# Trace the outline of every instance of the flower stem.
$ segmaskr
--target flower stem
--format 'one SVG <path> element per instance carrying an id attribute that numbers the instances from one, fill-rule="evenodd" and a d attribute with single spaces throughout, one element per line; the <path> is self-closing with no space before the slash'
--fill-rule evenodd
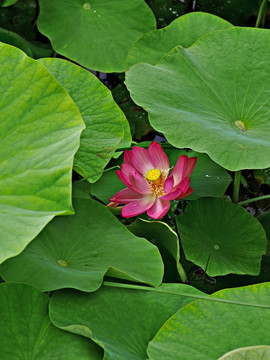
<path id="1" fill-rule="evenodd" d="M 238 305 L 243 306 L 248 306 L 261 308 L 265 308 L 269 309 L 270 305 L 266 304 L 252 303 L 239 302 L 234 300 L 226 299 L 204 295 L 199 295 L 191 292 L 178 290 L 172 291 L 174 290 L 169 290 L 165 288 L 156 287 L 151 287 L 139 285 L 128 284 L 111 282 L 107 281 L 103 281 L 103 285 L 108 287 L 112 287 L 128 289 L 137 290 L 149 291 L 170 294 L 170 295 L 190 297 L 192 298 L 201 299 L 223 303 Z"/>
<path id="2" fill-rule="evenodd" d="M 182 282 L 185 283 L 188 279 L 185 271 L 180 261 L 180 260 L 175 262 L 177 267 L 178 273 Z M 170 207 L 169 212 L 170 215 L 174 223 L 175 230 L 177 234 L 178 239 L 179 239 L 179 235 L 176 230 L 177 229 L 175 217 L 174 210 L 173 212 L 172 207 Z"/>
<path id="3" fill-rule="evenodd" d="M 269 195 L 265 195 L 263 196 L 257 197 L 243 201 L 238 203 L 238 205 L 243 205 L 258 201 L 270 198 L 270 193 Z"/>
<path id="4" fill-rule="evenodd" d="M 264 11 L 266 7 L 267 0 L 263 0 L 260 7 L 257 19 L 255 26 L 257 29 L 260 26 L 264 12 Z"/>
<path id="5" fill-rule="evenodd" d="M 239 196 L 239 192 L 241 179 L 241 170 L 237 171 L 236 171 L 234 176 L 233 193 L 233 201 L 234 203 L 238 203 Z"/>

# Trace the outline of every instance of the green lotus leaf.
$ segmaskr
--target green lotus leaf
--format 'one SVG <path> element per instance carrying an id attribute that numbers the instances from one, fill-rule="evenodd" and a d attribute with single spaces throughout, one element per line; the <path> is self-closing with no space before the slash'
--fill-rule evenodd
<path id="1" fill-rule="evenodd" d="M 261 345 L 270 345 L 269 333 L 270 329 L 270 324 L 269 320 L 270 312 L 270 283 L 264 283 L 245 287 L 222 290 L 210 296 L 210 297 L 218 298 L 222 301 L 236 301 L 242 303 L 255 304 L 250 306 L 213 301 L 199 300 L 192 302 L 181 309 L 167 321 L 149 344 L 147 351 L 150 360 L 215 360 L 226 353 L 237 348 L 241 347 Z M 269 308 L 263 308 L 259 306 L 265 306 Z"/>
<path id="2" fill-rule="evenodd" d="M 189 147 L 196 151 L 206 153 L 217 163 L 227 169 L 235 171 L 242 169 L 266 168 L 270 166 L 270 153 L 269 138 L 270 134 L 269 109 L 269 101 L 270 81 L 269 74 L 270 58 L 267 50 L 270 43 L 270 31 L 265 29 L 241 28 L 234 28 L 205 34 L 194 45 L 187 49 L 177 47 L 164 57 L 158 65 L 154 66 L 145 63 L 134 65 L 127 73 L 126 83 L 134 101 L 149 111 L 149 120 L 154 129 L 164 134 L 169 142 L 173 145 L 180 148 Z"/>
<path id="3" fill-rule="evenodd" d="M 263 227 L 266 233 L 267 238 L 270 240 L 270 211 L 266 212 L 258 216 L 257 219 L 259 220 Z"/>
<path id="4" fill-rule="evenodd" d="M 40 14 L 38 20 L 38 27 L 40 31 L 50 39 L 53 47 L 57 52 L 75 61 L 81 65 L 88 68 L 105 72 L 121 72 L 125 70 L 125 61 L 129 50 L 134 42 L 143 34 L 155 28 L 155 18 L 150 9 L 143 0 L 123 0 L 119 1 L 105 0 L 92 0 L 88 2 L 85 0 L 59 0 L 56 2 L 53 0 L 40 0 Z"/>
<path id="5" fill-rule="evenodd" d="M 11 31 L 10 31 L 0 28 L 0 41 L 7 44 L 14 46 L 20 49 L 25 52 L 28 56 L 33 57 L 33 54 L 31 50 L 28 42 L 23 38 L 19 35 Z"/>
<path id="6" fill-rule="evenodd" d="M 237 349 L 231 351 L 225 354 L 217 360 L 268 360 L 270 357 L 270 346 L 262 345 L 257 346 L 245 347 L 244 347 Z"/>
<path id="7" fill-rule="evenodd" d="M 21 359 L 42 360 L 79 360 L 101 360 L 103 357 L 103 351 L 94 343 L 79 336 L 74 335 L 61 330 L 54 326 L 50 321 L 48 314 L 48 307 L 49 297 L 36 289 L 27 285 L 2 283 L 0 286 L 0 300 L 1 304 L 0 311 L 0 333 L 1 341 L 0 354 L 1 360 Z"/>
<path id="8" fill-rule="evenodd" d="M 185 305 L 192 301 L 191 297 L 180 295 L 183 290 L 186 294 L 197 295 L 203 294 L 195 288 L 181 284 L 163 284 L 160 288 L 155 291 L 139 290 L 119 288 L 114 288 L 105 286 L 93 293 L 84 293 L 73 290 L 61 290 L 54 293 L 50 303 L 50 318 L 54 325 L 65 330 L 88 337 L 104 348 L 104 360 L 120 360 L 124 359 L 133 360 L 146 360 L 146 350 L 148 343 L 154 336 L 166 320 L 178 310 Z"/>
<path id="9" fill-rule="evenodd" d="M 92 74 L 88 71 L 70 62 L 61 59 L 49 58 L 39 60 L 57 80 L 68 92 L 80 111 L 86 126 L 81 136 L 80 147 L 75 157 L 74 164 L 74 169 L 90 182 L 95 182 L 102 174 L 104 168 L 112 156 L 124 135 L 123 124 L 128 125 L 126 118 L 114 101 L 110 91 Z M 129 135 L 129 146 L 130 144 L 131 136 Z"/>
<path id="10" fill-rule="evenodd" d="M 176 46 L 180 45 L 186 48 L 190 46 L 199 38 L 207 33 L 232 27 L 233 25 L 218 17 L 207 13 L 197 12 L 191 12 L 172 21 L 167 27 L 149 32 L 145 34 L 135 42 L 128 54 L 127 61 L 127 68 L 137 63 L 142 62 L 148 63 L 154 65 L 158 63 L 162 58 Z"/>
<path id="11" fill-rule="evenodd" d="M 181 237 L 181 243 L 187 259 L 202 267 L 210 276 L 224 275 L 229 273 L 258 275 L 260 271 L 261 256 L 266 253 L 266 236 L 263 228 L 259 221 L 250 215 L 246 210 L 239 206 L 221 199 L 207 198 L 201 198 L 188 204 L 183 214 L 177 217 L 177 225 L 179 233 Z"/>
<path id="12" fill-rule="evenodd" d="M 0 120 L 0 163 L 0 244 L 1 248 L 0 263 L 6 259 L 21 252 L 24 248 L 56 214 L 71 214 L 73 210 L 71 202 L 71 181 L 73 158 L 79 146 L 79 140 L 84 124 L 77 108 L 67 93 L 43 66 L 34 60 L 28 57 L 21 51 L 11 46 L 0 43 L 0 58 L 1 88 L 0 107 L 1 111 Z"/>
<path id="13" fill-rule="evenodd" d="M 164 265 L 165 265 L 163 282 L 176 282 L 180 280 L 179 275 L 181 276 L 182 272 L 182 268 L 180 264 L 180 257 L 179 240 L 176 232 L 172 230 L 170 226 L 163 222 L 159 221 L 149 221 L 138 218 L 131 224 L 127 227 L 134 235 L 145 238 L 158 247 L 159 250 L 163 259 Z"/>
<path id="14" fill-rule="evenodd" d="M 37 9 L 38 3 L 34 0 L 25 0 L 21 1 L 17 1 L 13 6 L 5 7 L 1 8 L 0 26 L 6 30 L 10 30 L 21 36 L 27 40 L 35 40 L 40 35 L 34 24 L 36 20 L 37 13 Z"/>
<path id="15" fill-rule="evenodd" d="M 102 283 L 104 274 L 114 277 L 119 277 L 133 281 L 142 282 L 155 286 L 159 286 L 163 276 L 163 264 L 157 248 L 144 239 L 138 238 L 128 231 L 110 212 L 106 207 L 93 200 L 84 198 L 73 199 L 75 215 L 55 218 L 29 245 L 20 255 L 5 262 L 0 266 L 1 277 L 8 281 L 22 282 L 34 286 L 42 291 L 46 291 L 64 288 L 73 288 L 85 291 L 94 291 L 99 288 Z"/>
<path id="16" fill-rule="evenodd" d="M 3 2 L 1 4 L 2 7 L 7 7 L 12 5 L 16 3 L 18 0 L 3 0 Z"/>

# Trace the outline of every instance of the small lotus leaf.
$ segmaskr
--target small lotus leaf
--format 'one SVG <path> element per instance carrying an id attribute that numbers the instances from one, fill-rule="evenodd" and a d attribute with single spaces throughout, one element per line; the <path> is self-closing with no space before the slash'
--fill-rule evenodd
<path id="1" fill-rule="evenodd" d="M 260 271 L 261 256 L 266 253 L 266 237 L 264 229 L 258 220 L 250 215 L 246 210 L 239 206 L 221 199 L 207 198 L 201 198 L 188 204 L 183 214 L 177 217 L 177 225 L 179 233 L 181 237 L 181 242 L 187 259 L 202 267 L 210 276 L 224 275 L 229 273 L 258 275 Z"/>

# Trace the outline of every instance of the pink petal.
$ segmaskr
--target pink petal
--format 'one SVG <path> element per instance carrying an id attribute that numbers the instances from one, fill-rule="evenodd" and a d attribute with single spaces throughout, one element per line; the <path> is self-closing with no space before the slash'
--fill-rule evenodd
<path id="1" fill-rule="evenodd" d="M 191 174 L 196 164 L 197 158 L 198 157 L 190 157 L 192 158 L 188 158 L 185 172 L 185 177 L 189 177 Z"/>
<path id="2" fill-rule="evenodd" d="M 116 170 L 116 173 L 121 182 L 126 186 L 129 187 L 129 186 L 130 185 L 128 181 L 127 183 L 124 177 L 123 177 L 121 172 L 120 170 Z"/>
<path id="3" fill-rule="evenodd" d="M 131 151 L 127 150 L 124 150 L 124 162 L 132 166 Z"/>
<path id="4" fill-rule="evenodd" d="M 179 200 L 185 198 L 190 195 L 193 191 L 192 187 L 191 189 L 190 187 L 186 192 L 179 196 L 176 200 Z"/>
<path id="5" fill-rule="evenodd" d="M 168 158 L 167 156 L 160 145 L 158 143 L 154 142 L 152 142 L 148 149 L 148 152 L 150 159 L 154 166 L 154 168 L 164 171 L 169 170 L 170 167 Z"/>
<path id="6" fill-rule="evenodd" d="M 147 150 L 143 148 L 138 147 L 134 146 L 136 147 L 133 147 L 131 157 L 133 165 L 140 174 L 145 175 L 149 169 L 150 170 L 154 168 L 154 167 L 149 157 Z"/>
<path id="7" fill-rule="evenodd" d="M 142 198 L 131 202 L 124 206 L 122 210 L 122 216 L 126 218 L 136 216 L 148 210 L 152 206 L 155 201 L 155 197 L 156 198 L 154 194 L 150 194 L 152 195 L 146 195 Z"/>
<path id="8" fill-rule="evenodd" d="M 183 180 L 185 176 L 186 166 L 188 161 L 188 157 L 185 155 L 181 155 L 178 159 L 178 160 L 172 172 L 168 178 L 173 177 L 174 181 L 174 187 L 175 187 Z"/>
<path id="9" fill-rule="evenodd" d="M 155 202 L 151 208 L 147 211 L 148 216 L 154 219 L 159 219 L 163 217 L 169 210 L 170 206 L 170 201 L 159 199 L 161 198 L 157 198 Z"/>
<path id="10" fill-rule="evenodd" d="M 168 194 L 161 197 L 160 199 L 165 200 L 172 200 L 176 199 L 187 191 L 189 187 L 190 183 L 190 179 L 188 178 L 186 178 L 177 186 L 175 190 Z"/>
<path id="11" fill-rule="evenodd" d="M 165 180 L 164 185 L 164 191 L 166 194 L 172 191 L 172 190 L 174 186 L 174 182 L 173 175 L 171 175 Z"/>
<path id="12" fill-rule="evenodd" d="M 110 198 L 110 201 L 115 203 L 122 204 L 129 203 L 129 202 L 143 198 L 145 196 L 142 194 L 140 194 L 128 188 L 125 188 Z"/>
<path id="13" fill-rule="evenodd" d="M 126 186 L 130 188 L 134 191 L 143 194 L 150 194 L 151 192 L 144 178 L 138 173 L 136 171 L 133 167 L 128 164 L 124 163 L 121 167 L 121 171 L 119 173 L 119 170 L 117 171 L 116 172 L 119 178 Z"/>
<path id="14" fill-rule="evenodd" d="M 140 192 L 142 194 L 150 194 L 151 192 L 147 183 L 145 179 L 139 173 L 135 171 L 133 174 L 133 177 L 134 185 L 136 189 L 136 191 Z"/>

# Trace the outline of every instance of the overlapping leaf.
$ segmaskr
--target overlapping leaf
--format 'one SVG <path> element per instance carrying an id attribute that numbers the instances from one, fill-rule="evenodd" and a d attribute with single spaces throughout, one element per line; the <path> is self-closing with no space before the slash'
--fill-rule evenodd
<path id="1" fill-rule="evenodd" d="M 233 350 L 225 354 L 217 360 L 268 360 L 270 357 L 270 346 L 264 345 L 259 345 L 257 346 L 244 347 L 237 349 Z"/>
<path id="2" fill-rule="evenodd" d="M 38 27 L 40 31 L 50 39 L 53 47 L 57 52 L 77 62 L 85 67 L 95 70 L 107 72 L 121 72 L 125 70 L 125 61 L 129 50 L 132 45 L 141 35 L 155 28 L 155 20 L 154 15 L 143 0 L 122 0 L 118 1 L 110 0 L 93 0 L 89 1 L 79 0 L 59 0 L 56 2 L 53 0 L 40 0 L 40 14 L 38 20 Z"/>
<path id="3" fill-rule="evenodd" d="M 209 32 L 226 29 L 232 27 L 232 25 L 226 21 L 216 16 L 207 13 L 195 12 L 191 12 L 176 19 L 165 28 L 154 30 L 145 34 L 135 42 L 128 54 L 127 63 L 127 68 L 139 62 L 145 62 L 153 65 L 157 64 L 160 60 L 176 46 L 180 45 L 186 48 L 190 46 L 199 38 Z"/>
<path id="4" fill-rule="evenodd" d="M 103 347 L 105 352 L 104 360 L 120 360 L 124 359 L 133 360 L 146 360 L 146 348 L 148 343 L 154 336 L 164 322 L 180 308 L 192 301 L 188 294 L 197 295 L 201 294 L 198 290 L 189 286 L 181 284 L 163 284 L 160 288 L 155 291 L 141 290 L 118 288 L 114 288 L 106 286 L 93 293 L 84 293 L 72 290 L 64 290 L 58 291 L 54 294 L 50 303 L 50 318 L 54 325 L 64 330 L 85 336 L 92 339 Z M 185 292 L 186 296 L 181 296 L 181 292 Z"/>
<path id="5" fill-rule="evenodd" d="M 242 303 L 254 304 L 254 306 L 247 306 L 224 303 L 213 301 L 197 300 L 187 305 L 179 311 L 166 322 L 149 345 L 147 352 L 150 360 L 215 360 L 224 354 L 230 351 L 241 347 L 261 345 L 270 345 L 270 340 L 267 335 L 270 330 L 269 315 L 270 317 L 270 283 L 265 283 L 239 288 L 222 290 L 210 296 L 221 300 L 222 301 L 236 301 Z M 260 306 L 268 306 L 268 308 L 260 308 Z"/>
<path id="6" fill-rule="evenodd" d="M 0 311 L 0 333 L 1 341 L 0 354 L 1 360 L 21 359 L 44 360 L 50 359 L 51 360 L 101 360 L 103 357 L 102 350 L 96 344 L 81 337 L 62 331 L 57 328 L 50 322 L 48 314 L 48 307 L 49 297 L 41 293 L 36 289 L 27 285 L 21 284 L 6 284 L 2 283 L 0 286 L 0 300 L 1 304 Z"/>
<path id="7" fill-rule="evenodd" d="M 114 277 L 118 277 L 134 281 L 147 283 L 153 286 L 158 286 L 162 280 L 163 274 L 163 264 L 157 248 L 144 239 L 138 238 L 130 232 L 102 205 L 95 201 L 81 197 L 73 200 L 75 215 L 55 218 L 29 245 L 20 255 L 8 260 L 1 265 L 0 270 L 1 276 L 8 281 L 23 282 L 34 286 L 43 291 L 65 288 L 74 288 L 85 291 L 94 291 L 100 287 L 105 274 Z"/>
<path id="8" fill-rule="evenodd" d="M 95 182 L 102 174 L 104 168 L 107 164 L 121 140 L 125 138 L 124 146 L 129 146 L 131 138 L 129 131 L 128 123 L 124 115 L 114 101 L 110 92 L 95 76 L 86 70 L 67 61 L 59 59 L 52 58 L 50 59 L 43 59 L 39 60 L 57 80 L 68 92 L 80 111 L 86 126 L 81 136 L 79 149 L 75 156 L 74 167 L 76 171 L 90 182 Z"/>
<path id="9" fill-rule="evenodd" d="M 0 71 L 1 75 L 0 98 L 0 146 L 0 244 L 0 263 L 9 257 L 17 255 L 42 229 L 56 214 L 72 213 L 71 196 L 71 174 L 74 154 L 78 150 L 80 134 L 85 126 L 77 108 L 67 93 L 42 65 L 28 57 L 21 51 L 11 46 L 0 43 Z"/>
<path id="10" fill-rule="evenodd" d="M 225 168 L 233 170 L 270 167 L 270 153 L 269 138 L 270 134 L 269 105 L 270 77 L 268 69 L 270 65 L 268 49 L 270 42 L 270 30 L 247 28 L 234 28 L 210 33 L 200 38 L 194 45 L 187 49 L 180 47 L 173 49 L 156 67 L 145 63 L 134 65 L 127 73 L 127 86 L 135 102 L 148 110 L 150 122 L 154 129 L 165 134 L 168 141 L 173 145 L 180 148 L 187 147 L 197 151 L 206 153 L 216 162 Z"/>
<path id="11" fill-rule="evenodd" d="M 164 277 L 163 282 L 176 282 L 180 280 L 179 275 L 181 276 L 182 270 L 180 263 L 180 257 L 179 240 L 176 232 L 172 230 L 170 226 L 165 223 L 161 221 L 148 221 L 138 218 L 127 228 L 134 234 L 134 235 L 145 238 L 157 246 L 160 252 L 163 259 L 165 269 L 164 270 Z"/>

